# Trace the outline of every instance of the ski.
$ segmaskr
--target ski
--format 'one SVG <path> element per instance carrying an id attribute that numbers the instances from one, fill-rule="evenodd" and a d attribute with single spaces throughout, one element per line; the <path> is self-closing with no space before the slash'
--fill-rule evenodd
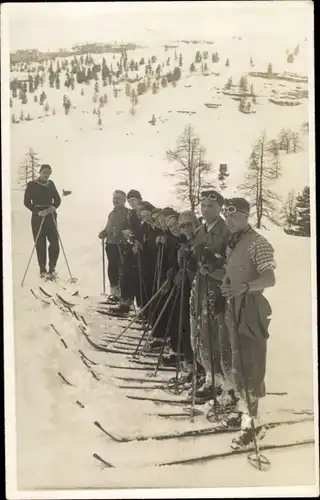
<path id="1" fill-rule="evenodd" d="M 62 379 L 65 384 L 70 386 L 75 387 L 72 383 L 71 383 L 59 372 L 57 372 L 58 376 Z"/>
<path id="2" fill-rule="evenodd" d="M 136 371 L 154 371 L 154 368 L 152 367 L 137 367 L 129 366 L 115 365 L 105 364 L 102 366 L 115 369 L 131 370 Z M 169 370 L 166 368 L 159 368 L 158 371 L 168 372 Z"/>
<path id="3" fill-rule="evenodd" d="M 67 307 L 75 307 L 77 304 L 72 303 L 67 301 L 58 293 L 56 293 L 56 297 Z"/>
<path id="4" fill-rule="evenodd" d="M 97 454 L 95 452 L 93 455 L 93 459 L 94 458 L 104 465 L 105 466 L 109 468 L 115 468 L 115 466 L 106 461 Z"/>
<path id="5" fill-rule="evenodd" d="M 125 355 L 133 355 L 135 351 L 125 350 L 118 350 L 106 347 L 93 341 L 81 326 L 79 326 L 79 328 L 89 344 L 97 350 L 109 353 Z"/>
<path id="6" fill-rule="evenodd" d="M 142 384 L 144 383 L 148 383 L 152 382 L 156 384 L 162 384 L 166 382 L 166 380 L 155 380 L 151 378 L 152 377 L 146 379 L 144 378 L 140 378 L 122 377 L 116 377 L 117 381 L 118 380 L 129 382 L 137 382 Z"/>
<path id="7" fill-rule="evenodd" d="M 186 405 L 190 405 L 191 403 L 191 398 L 189 401 L 188 399 L 182 400 L 164 399 L 147 397 L 137 396 L 133 396 L 127 395 L 126 397 L 129 399 L 137 400 L 142 401 L 148 401 L 153 402 L 157 404 L 167 404 L 175 406 Z M 199 405 L 204 405 L 207 401 L 196 399 L 195 403 Z"/>
<path id="8" fill-rule="evenodd" d="M 36 292 L 32 289 L 30 289 L 30 291 L 35 298 L 41 302 L 46 305 L 50 305 L 51 303 L 51 301 L 44 299 L 36 294 Z"/>
<path id="9" fill-rule="evenodd" d="M 217 434 L 227 434 L 239 432 L 241 428 L 227 428 L 222 426 L 210 427 L 206 427 L 187 431 L 152 435 L 143 435 L 132 437 L 123 437 L 117 436 L 104 428 L 98 421 L 94 421 L 94 425 L 106 435 L 113 440 L 119 443 L 126 443 L 136 441 L 149 441 L 147 440 L 161 441 L 177 439 L 200 437 Z M 284 425 L 292 425 L 305 422 L 312 420 L 307 418 L 306 419 L 279 421 L 267 422 L 263 427 L 268 430 Z"/>
<path id="10" fill-rule="evenodd" d="M 208 455 L 200 457 L 193 458 L 175 461 L 169 462 L 165 462 L 158 465 L 160 467 L 176 465 L 187 465 L 198 463 L 203 463 L 212 460 L 217 459 L 224 458 L 236 455 L 240 455 L 248 453 L 250 451 L 254 451 L 254 447 L 249 450 L 248 449 L 242 450 L 237 450 L 229 451 L 222 453 Z M 276 445 L 260 445 L 259 448 L 260 451 L 277 449 L 291 448 L 289 447 L 301 446 L 310 444 L 314 444 L 314 439 L 306 439 L 304 440 L 298 441 L 291 443 L 282 444 Z"/>
<path id="11" fill-rule="evenodd" d="M 97 365 L 99 364 L 90 359 L 84 354 L 82 350 L 79 349 L 78 351 L 80 355 L 81 356 L 85 359 L 91 364 L 95 366 L 99 366 Z"/>

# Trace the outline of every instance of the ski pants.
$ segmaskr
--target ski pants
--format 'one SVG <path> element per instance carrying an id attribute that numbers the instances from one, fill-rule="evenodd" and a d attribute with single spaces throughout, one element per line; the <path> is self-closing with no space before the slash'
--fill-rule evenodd
<path id="1" fill-rule="evenodd" d="M 133 301 L 135 297 L 138 306 L 141 306 L 140 290 L 140 286 L 138 264 L 138 256 L 133 253 L 131 246 L 128 246 L 123 253 L 123 263 L 122 272 L 120 280 L 120 284 L 121 294 L 122 299 L 126 301 Z"/>
<path id="2" fill-rule="evenodd" d="M 105 248 L 108 261 L 108 265 L 107 269 L 109 282 L 112 288 L 119 286 L 119 282 L 121 277 L 122 271 L 122 262 L 124 250 L 124 246 L 113 243 L 106 243 Z"/>
<path id="3" fill-rule="evenodd" d="M 49 269 L 51 270 L 55 269 L 59 254 L 59 239 L 57 230 L 54 222 L 53 217 L 57 220 L 56 214 L 50 214 L 45 217 L 39 236 L 38 235 L 43 217 L 33 214 L 31 220 L 31 224 L 34 241 L 38 238 L 36 245 L 36 249 L 37 257 L 40 269 L 43 270 L 46 268 L 47 256 L 47 239 L 49 243 L 48 249 L 49 261 Z"/>

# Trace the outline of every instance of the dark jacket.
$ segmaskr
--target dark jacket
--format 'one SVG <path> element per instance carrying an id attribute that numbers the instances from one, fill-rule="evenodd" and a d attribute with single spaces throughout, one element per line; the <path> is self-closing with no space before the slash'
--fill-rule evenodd
<path id="1" fill-rule="evenodd" d="M 137 214 L 136 210 L 132 209 L 128 211 L 127 218 L 127 225 L 126 229 L 129 229 L 133 235 L 135 239 L 136 239 L 141 242 L 142 242 L 143 231 L 142 228 L 142 223 Z"/>
<path id="2" fill-rule="evenodd" d="M 114 209 L 110 212 L 105 230 L 106 239 L 106 243 L 116 244 L 127 243 L 122 233 L 123 230 L 126 229 L 127 224 L 127 220 L 128 208 L 124 207 L 114 207 Z"/>
<path id="3" fill-rule="evenodd" d="M 54 182 L 50 180 L 45 184 L 43 184 L 37 180 L 28 182 L 26 190 L 24 196 L 24 204 L 33 214 L 37 215 L 41 211 L 51 206 L 58 208 L 61 203 L 61 198 L 55 186 Z"/>

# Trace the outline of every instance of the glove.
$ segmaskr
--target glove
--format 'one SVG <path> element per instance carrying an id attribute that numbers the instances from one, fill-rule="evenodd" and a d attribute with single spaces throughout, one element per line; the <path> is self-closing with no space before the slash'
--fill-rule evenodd
<path id="1" fill-rule="evenodd" d="M 182 280 L 182 272 L 180 269 L 176 275 L 174 279 L 174 281 L 175 285 L 179 286 L 181 284 Z"/>
<path id="2" fill-rule="evenodd" d="M 181 246 L 181 248 L 179 250 L 179 259 L 183 260 L 183 259 L 187 260 L 192 256 L 192 252 L 189 248 L 185 246 Z"/>
<path id="3" fill-rule="evenodd" d="M 44 209 L 46 210 L 39 211 L 38 214 L 39 216 L 44 217 L 47 215 L 48 215 L 48 214 L 47 210 L 49 209 Z"/>
<path id="4" fill-rule="evenodd" d="M 56 208 L 53 206 L 48 207 L 46 210 L 48 215 L 49 214 L 54 214 L 52 213 L 56 212 Z"/>
<path id="5" fill-rule="evenodd" d="M 132 235 L 131 236 L 131 231 L 128 229 L 126 229 L 122 231 L 122 233 L 125 239 L 129 240 Z"/>
<path id="6" fill-rule="evenodd" d="M 200 274 L 204 275 L 208 275 L 210 271 L 209 270 L 208 265 L 202 264 L 200 267 L 199 272 L 200 270 Z"/>
<path id="7" fill-rule="evenodd" d="M 100 239 L 104 239 L 106 235 L 105 234 L 105 230 L 101 231 L 98 235 L 98 236 Z"/>

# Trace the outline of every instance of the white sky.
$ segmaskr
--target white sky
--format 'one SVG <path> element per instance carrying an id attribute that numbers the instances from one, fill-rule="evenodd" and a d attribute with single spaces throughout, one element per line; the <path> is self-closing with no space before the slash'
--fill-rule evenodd
<path id="1" fill-rule="evenodd" d="M 310 25 L 312 21 L 313 5 L 311 0 L 274 1 L 244 2 L 240 1 L 210 2 L 165 2 L 95 3 L 83 2 L 71 3 L 67 2 L 55 3 L 12 3 L 2 5 L 2 18 L 8 19 L 9 27 L 10 51 L 26 48 L 50 49 L 67 48 L 74 44 L 88 41 L 93 42 L 131 41 L 143 44 L 159 43 L 184 38 L 214 39 L 219 37 L 240 36 L 278 36 L 295 39 L 310 35 Z"/>

